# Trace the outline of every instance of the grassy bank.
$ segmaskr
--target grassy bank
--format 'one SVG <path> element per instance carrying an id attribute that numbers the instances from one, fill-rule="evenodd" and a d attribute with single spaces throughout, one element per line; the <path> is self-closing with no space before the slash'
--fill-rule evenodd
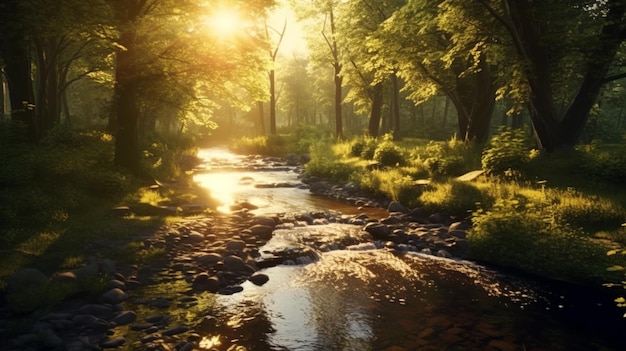
<path id="1" fill-rule="evenodd" d="M 626 179 L 626 144 L 612 145 L 592 144 L 581 146 L 566 154 L 546 155 L 534 150 L 529 136 L 518 130 L 501 130 L 488 145 L 474 145 L 452 140 L 444 142 L 410 139 L 397 142 L 388 135 L 378 139 L 358 138 L 337 143 L 327 138 L 299 138 L 308 141 L 312 161 L 306 165 L 307 172 L 316 176 L 334 179 L 337 183 L 353 181 L 375 194 L 385 196 L 413 208 L 422 207 L 431 212 L 442 212 L 472 219 L 473 227 L 469 235 L 472 259 L 502 266 L 541 276 L 588 284 L 619 283 L 623 280 L 622 267 L 626 265 L 625 255 L 620 255 L 626 244 L 626 228 L 622 225 L 626 220 L 626 190 L 623 186 Z M 456 178 L 473 170 L 484 170 L 483 175 L 470 181 L 461 181 Z"/>
<path id="2" fill-rule="evenodd" d="M 151 210 L 165 204 L 174 205 L 197 200 L 200 193 L 196 192 L 182 167 L 197 152 L 191 143 L 171 143 L 156 139 L 145 149 L 143 159 L 147 177 L 139 179 L 113 166 L 113 138 L 108 134 L 98 131 L 80 131 L 58 130 L 36 145 L 12 139 L 20 133 L 10 130 L 11 124 L 7 123 L 0 141 L 0 220 L 2 224 L 0 236 L 0 292 L 5 288 L 7 276 L 24 267 L 36 268 L 47 274 L 79 267 L 87 261 L 90 255 L 101 254 L 118 261 L 133 263 L 164 254 L 158 250 L 144 247 L 143 241 L 136 238 L 142 233 L 153 230 L 163 224 L 176 219 Z M 144 210 L 122 215 L 113 214 L 112 208 L 120 205 L 135 206 Z M 155 180 L 171 180 L 178 179 L 176 187 L 154 189 Z"/>

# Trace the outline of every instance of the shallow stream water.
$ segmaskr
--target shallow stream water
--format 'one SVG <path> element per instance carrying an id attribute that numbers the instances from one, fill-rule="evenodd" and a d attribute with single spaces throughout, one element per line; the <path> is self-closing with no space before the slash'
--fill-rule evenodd
<path id="1" fill-rule="evenodd" d="M 270 281 L 261 287 L 245 282 L 243 292 L 227 296 L 207 294 L 187 312 L 195 318 L 206 318 L 211 326 L 201 336 L 200 346 L 212 350 L 546 350 L 626 350 L 626 327 L 621 310 L 614 306 L 613 297 L 601 288 L 591 289 L 534 279 L 500 271 L 471 262 L 439 258 L 416 253 L 398 255 L 365 242 L 340 250 L 326 250 L 324 246 L 345 237 L 359 237 L 361 227 L 343 224 L 278 228 L 264 250 L 280 248 L 306 248 L 315 253 L 317 260 L 265 269 Z M 259 207 L 250 212 L 262 215 L 319 211 L 335 211 L 354 214 L 365 210 L 344 203 L 314 196 L 305 189 L 291 186 L 298 183 L 298 172 L 294 167 L 273 167 L 260 159 L 255 163 L 221 149 L 205 149 L 199 155 L 206 161 L 194 179 L 223 203 L 222 210 L 227 211 L 229 205 L 245 202 Z M 370 216 L 384 216 L 384 209 L 366 209 Z M 269 184 L 282 184 L 286 186 L 264 186 Z"/>

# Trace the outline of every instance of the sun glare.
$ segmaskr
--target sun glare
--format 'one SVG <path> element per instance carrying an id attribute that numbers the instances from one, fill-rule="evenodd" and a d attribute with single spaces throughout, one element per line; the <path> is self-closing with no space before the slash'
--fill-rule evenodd
<path id="1" fill-rule="evenodd" d="M 211 32 L 212 35 L 224 38 L 230 38 L 237 35 L 243 29 L 244 21 L 240 13 L 234 8 L 222 7 L 211 11 L 211 13 L 205 18 L 204 23 Z"/>

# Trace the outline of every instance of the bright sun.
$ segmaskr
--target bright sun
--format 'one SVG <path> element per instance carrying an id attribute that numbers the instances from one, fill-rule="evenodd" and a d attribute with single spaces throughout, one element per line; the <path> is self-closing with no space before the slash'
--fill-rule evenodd
<path id="1" fill-rule="evenodd" d="M 238 34 L 243 29 L 243 19 L 239 12 L 235 8 L 222 7 L 212 10 L 211 14 L 204 18 L 205 25 L 210 29 L 213 35 L 224 38 L 232 37 Z"/>

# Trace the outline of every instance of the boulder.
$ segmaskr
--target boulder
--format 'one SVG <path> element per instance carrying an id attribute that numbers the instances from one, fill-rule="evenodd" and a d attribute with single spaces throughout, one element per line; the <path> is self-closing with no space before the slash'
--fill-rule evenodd
<path id="1" fill-rule="evenodd" d="M 106 303 L 113 304 L 113 305 L 118 304 L 128 299 L 128 294 L 125 293 L 125 292 L 118 288 L 114 288 L 110 290 L 101 295 L 101 300 Z"/>
<path id="2" fill-rule="evenodd" d="M 388 207 L 387 210 L 390 212 L 397 212 L 405 214 L 407 214 L 410 212 L 409 209 L 400 203 L 398 202 L 391 202 Z"/>
<path id="3" fill-rule="evenodd" d="M 269 226 L 265 225 L 253 225 L 253 226 L 249 228 L 249 229 L 254 236 L 258 238 L 266 241 L 271 239 L 272 237 L 273 228 Z"/>
<path id="4" fill-rule="evenodd" d="M 224 269 L 225 271 L 236 272 L 240 272 L 247 271 L 248 269 L 244 260 L 241 258 L 237 256 L 231 255 L 233 256 L 227 256 L 223 258 L 224 265 Z"/>
<path id="5" fill-rule="evenodd" d="M 370 234 L 373 238 L 378 239 L 387 239 L 391 233 L 390 229 L 386 224 L 372 222 L 367 224 L 364 228 L 364 230 Z"/>
<path id="6" fill-rule="evenodd" d="M 243 251 L 246 247 L 247 246 L 246 242 L 245 242 L 241 240 L 232 240 L 227 243 L 226 244 L 226 249 L 230 251 Z"/>
<path id="7" fill-rule="evenodd" d="M 269 277 L 265 274 L 261 273 L 255 273 L 257 274 L 253 274 L 249 279 L 252 283 L 258 286 L 262 286 L 263 285 L 269 281 Z"/>

